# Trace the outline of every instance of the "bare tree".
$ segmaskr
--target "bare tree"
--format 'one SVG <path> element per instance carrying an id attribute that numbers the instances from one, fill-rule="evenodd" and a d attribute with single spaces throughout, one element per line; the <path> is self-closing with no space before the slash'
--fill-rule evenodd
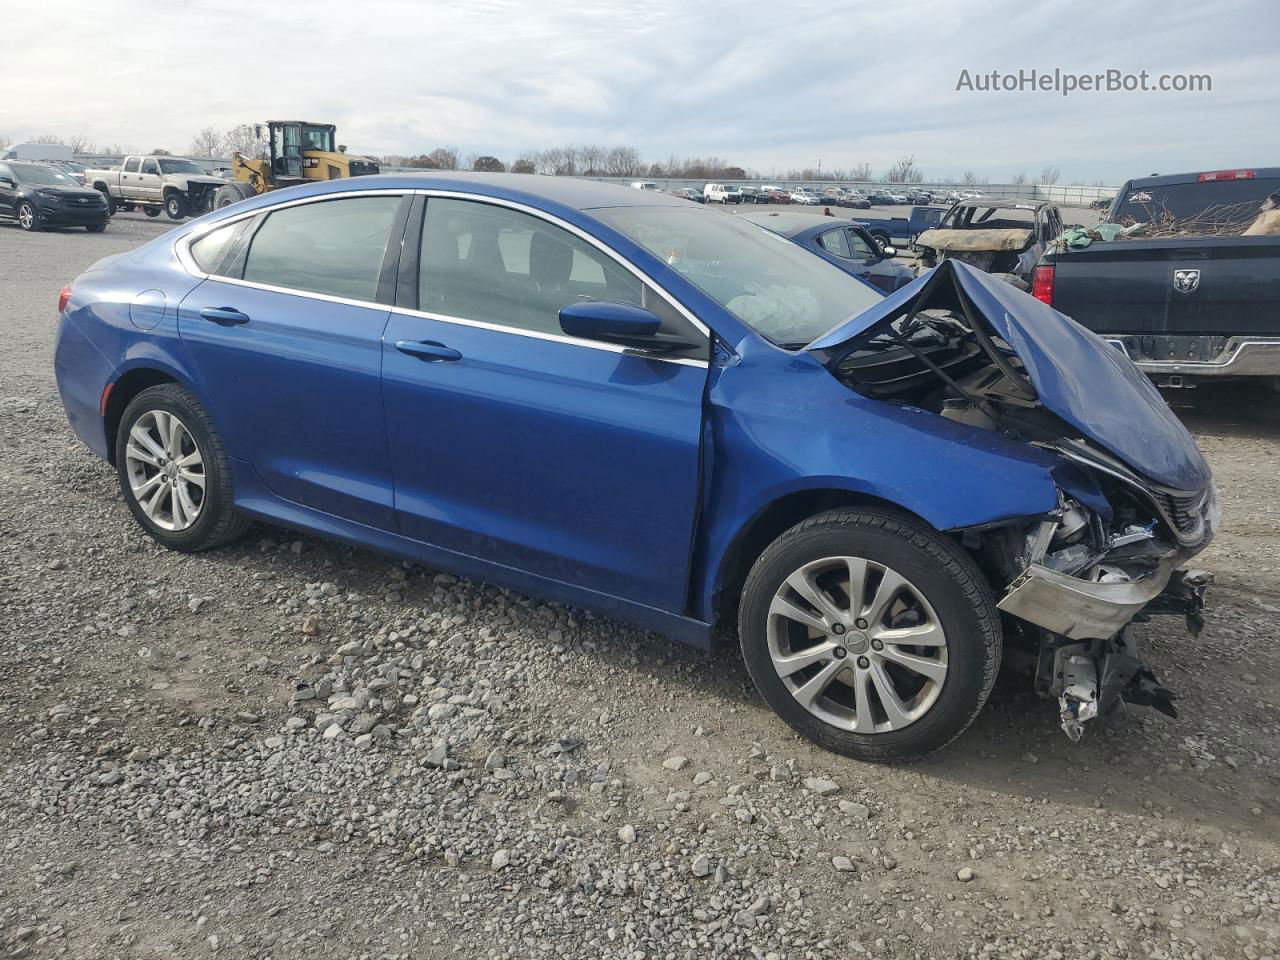
<path id="1" fill-rule="evenodd" d="M 849 172 L 849 179 L 856 181 L 870 181 L 873 177 L 871 165 L 866 162 L 862 162 L 853 167 Z"/>
<path id="2" fill-rule="evenodd" d="M 510 172 L 514 173 L 531 174 L 536 172 L 536 166 L 534 161 L 529 155 L 522 155 L 511 164 Z"/>
<path id="3" fill-rule="evenodd" d="M 486 155 L 475 159 L 471 167 L 472 170 L 480 172 L 506 172 L 506 167 L 498 158 Z"/>
<path id="4" fill-rule="evenodd" d="M 229 153 L 237 152 L 249 157 L 257 156 L 260 151 L 260 145 L 254 125 L 248 124 L 241 124 L 227 131 L 223 139 L 223 147 Z"/>
<path id="5" fill-rule="evenodd" d="M 1018 172 L 1010 177 L 1009 183 L 1013 185 L 1024 185 L 1028 183 L 1028 175 L 1024 172 Z"/>
<path id="6" fill-rule="evenodd" d="M 194 136 L 188 151 L 194 156 L 199 157 L 219 157 L 222 153 L 225 138 L 212 127 L 205 127 Z"/>
<path id="7" fill-rule="evenodd" d="M 155 148 L 149 151 L 149 155 L 160 156 L 168 156 L 172 155 L 171 151 L 163 148 Z"/>
<path id="8" fill-rule="evenodd" d="M 581 174 L 587 176 L 597 176 L 606 174 L 606 161 L 609 149 L 596 145 L 584 145 L 578 149 L 580 169 Z"/>
<path id="9" fill-rule="evenodd" d="M 39 144 L 62 144 L 66 141 L 60 136 L 51 134 L 42 134 L 32 138 L 29 142 Z"/>
<path id="10" fill-rule="evenodd" d="M 966 185 L 975 185 L 978 183 L 978 179 L 976 175 L 973 171 L 965 171 L 962 175 L 961 182 Z"/>
<path id="11" fill-rule="evenodd" d="M 1043 169 L 1040 173 L 1038 183 L 1046 185 L 1052 185 L 1057 183 L 1061 175 L 1061 171 L 1057 166 L 1050 164 Z"/>
<path id="12" fill-rule="evenodd" d="M 921 183 L 924 179 L 924 173 L 915 166 L 914 156 L 903 156 L 887 171 L 884 178 L 885 182 L 900 183 Z"/>
<path id="13" fill-rule="evenodd" d="M 96 152 L 96 147 L 90 138 L 86 135 L 82 133 L 70 136 L 67 141 L 75 154 L 86 154 Z"/>
<path id="14" fill-rule="evenodd" d="M 433 168 L 445 170 L 457 170 L 459 166 L 458 148 L 454 147 L 439 147 L 427 155 Z"/>
<path id="15" fill-rule="evenodd" d="M 4 134 L 0 134 L 0 152 L 7 150 L 12 143 L 11 139 Z"/>
<path id="16" fill-rule="evenodd" d="M 608 150 L 604 166 L 610 176 L 638 176 L 643 168 L 639 152 L 634 147 L 618 146 Z"/>

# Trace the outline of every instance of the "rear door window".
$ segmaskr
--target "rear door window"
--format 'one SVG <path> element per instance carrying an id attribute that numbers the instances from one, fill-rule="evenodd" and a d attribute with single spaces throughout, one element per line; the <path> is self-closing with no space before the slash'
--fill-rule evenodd
<path id="1" fill-rule="evenodd" d="M 140 161 L 139 157 L 130 157 L 125 161 L 124 172 L 138 172 Z"/>
<path id="2" fill-rule="evenodd" d="M 251 239 L 245 260 L 243 279 L 257 283 L 361 301 L 375 302 L 380 270 L 390 231 L 402 198 L 393 196 L 357 197 L 310 203 L 271 212 Z"/>
<path id="3" fill-rule="evenodd" d="M 144 174 L 159 175 L 160 173 L 159 167 L 157 163 L 154 159 L 148 159 L 143 163 L 141 172 Z"/>

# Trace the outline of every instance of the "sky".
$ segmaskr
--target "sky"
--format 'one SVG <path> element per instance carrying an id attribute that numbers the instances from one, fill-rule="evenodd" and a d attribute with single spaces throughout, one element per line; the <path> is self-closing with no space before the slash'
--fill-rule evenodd
<path id="1" fill-rule="evenodd" d="M 804 167 L 844 168 L 867 162 L 878 176 L 901 156 L 911 155 L 930 181 L 971 172 L 995 182 L 1056 165 L 1063 183 L 1115 183 L 1150 173 L 1280 164 L 1280 3 L 1269 0 L 1172 4 L 1166 0 L 958 2 L 895 0 L 887 3 L 598 0 L 582 4 L 536 0 L 313 0 L 239 4 L 213 0 L 59 0 L 50 28 L 27 29 L 0 59 L 0 137 L 16 142 L 41 134 L 84 135 L 97 144 L 186 152 L 196 131 L 283 118 L 336 123 L 340 141 L 357 154 L 417 154 L 445 145 L 510 161 L 521 152 L 577 142 L 635 146 L 648 161 L 677 156 L 716 156 L 767 175 Z M 1056 69 L 1081 75 L 1107 71 L 1210 75 L 1210 92 L 983 92 L 956 89 L 962 75 Z"/>

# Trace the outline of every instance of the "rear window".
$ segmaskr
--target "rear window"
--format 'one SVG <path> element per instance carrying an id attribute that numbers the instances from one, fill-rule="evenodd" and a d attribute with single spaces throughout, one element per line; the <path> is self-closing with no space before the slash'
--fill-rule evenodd
<path id="1" fill-rule="evenodd" d="M 1195 220 L 1212 221 L 1247 222 L 1255 217 L 1263 199 L 1280 189 L 1280 178 L 1268 178 L 1198 182 L 1150 187 L 1129 187 L 1118 196 L 1115 209 L 1109 219 L 1118 223 L 1185 221 Z"/>

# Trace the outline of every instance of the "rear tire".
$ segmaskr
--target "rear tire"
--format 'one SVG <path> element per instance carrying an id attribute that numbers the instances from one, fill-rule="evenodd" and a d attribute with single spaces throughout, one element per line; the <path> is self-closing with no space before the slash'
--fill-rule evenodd
<path id="1" fill-rule="evenodd" d="M 168 217 L 173 220 L 182 220 L 187 214 L 187 204 L 185 199 L 181 194 L 175 193 L 171 193 L 165 200 L 165 212 Z"/>
<path id="2" fill-rule="evenodd" d="M 955 544 L 917 521 L 887 509 L 834 510 L 811 518 L 787 530 L 760 555 L 745 581 L 739 608 L 739 634 L 746 667 L 762 697 L 798 733 L 830 751 L 867 761 L 891 762 L 918 759 L 950 743 L 970 725 L 986 703 L 999 668 L 1002 646 L 1000 621 L 989 586 L 972 560 Z"/>
<path id="3" fill-rule="evenodd" d="M 108 225 L 104 222 L 102 223 L 85 225 L 85 229 L 90 233 L 103 233 Z"/>
<path id="4" fill-rule="evenodd" d="M 145 206 L 143 211 L 147 217 L 152 218 L 159 217 L 162 208 L 153 206 Z"/>
<path id="5" fill-rule="evenodd" d="M 121 418 L 115 441 L 117 471 L 122 493 L 134 517 L 148 534 L 167 548 L 193 553 L 219 546 L 242 536 L 253 523 L 233 506 L 232 476 L 229 456 L 200 400 L 190 391 L 176 383 L 165 383 L 143 390 L 127 406 Z"/>

